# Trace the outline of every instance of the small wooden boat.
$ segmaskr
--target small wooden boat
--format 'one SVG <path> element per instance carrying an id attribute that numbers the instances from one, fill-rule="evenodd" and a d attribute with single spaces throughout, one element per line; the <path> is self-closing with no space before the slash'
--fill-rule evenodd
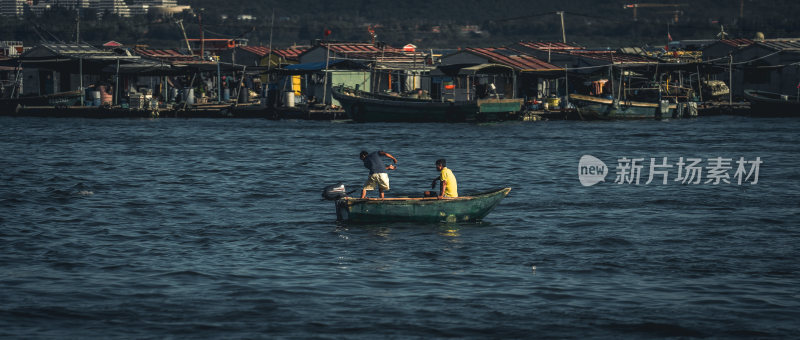
<path id="1" fill-rule="evenodd" d="M 0 99 L 0 113 L 5 114 L 14 114 L 20 107 L 37 106 L 66 107 L 80 104 L 80 100 L 82 95 L 81 91 L 69 91 L 52 94 L 32 96 L 23 96 L 16 98 L 6 98 Z"/>
<path id="2" fill-rule="evenodd" d="M 423 198 L 369 198 L 363 199 L 359 198 L 345 197 L 336 200 L 337 217 L 341 221 L 356 223 L 403 222 L 433 223 L 446 222 L 452 223 L 459 222 L 474 222 L 482 219 L 510 192 L 511 188 L 500 189 L 451 199 Z"/>
<path id="3" fill-rule="evenodd" d="M 800 97 L 769 92 L 745 89 L 744 96 L 750 103 L 751 116 L 778 117 L 796 117 L 800 116 Z"/>
<path id="4" fill-rule="evenodd" d="M 624 119 L 649 119 L 672 118 L 678 118 L 676 111 L 677 105 L 673 103 L 669 104 L 662 108 L 659 103 L 631 101 L 620 101 L 616 103 L 611 99 L 590 96 L 577 94 L 569 94 L 570 101 L 578 108 L 580 114 L 583 118 L 588 120 L 597 119 L 603 120 Z"/>
<path id="5" fill-rule="evenodd" d="M 350 119 L 359 122 L 463 122 L 493 120 L 501 120 L 520 111 L 522 106 L 522 99 L 480 99 L 475 101 L 455 102 L 442 102 L 425 99 L 386 95 L 350 89 L 342 86 L 332 88 L 332 95 L 342 106 Z"/>

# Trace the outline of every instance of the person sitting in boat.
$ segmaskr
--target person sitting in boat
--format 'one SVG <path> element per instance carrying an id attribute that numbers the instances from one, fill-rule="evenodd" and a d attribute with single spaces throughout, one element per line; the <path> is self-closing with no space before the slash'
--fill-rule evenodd
<path id="1" fill-rule="evenodd" d="M 440 199 L 454 198 L 458 197 L 457 190 L 457 182 L 456 178 L 450 169 L 446 167 L 446 159 L 438 159 L 435 163 L 437 169 L 440 173 L 440 175 L 432 181 L 431 189 L 434 189 L 436 185 L 436 180 L 440 181 L 440 189 L 437 191 L 425 191 L 425 197 L 436 197 Z"/>
<path id="2" fill-rule="evenodd" d="M 369 154 L 367 151 L 361 151 L 360 158 L 363 162 L 365 167 L 370 170 L 369 176 L 362 190 L 361 198 L 366 198 L 366 194 L 367 190 L 374 190 L 377 186 L 379 193 L 379 197 L 384 199 L 384 191 L 389 191 L 389 178 L 386 170 L 392 170 L 396 169 L 397 159 L 390 154 L 383 151 L 377 151 Z M 391 159 L 394 163 L 385 167 L 380 156 L 385 156 Z"/>

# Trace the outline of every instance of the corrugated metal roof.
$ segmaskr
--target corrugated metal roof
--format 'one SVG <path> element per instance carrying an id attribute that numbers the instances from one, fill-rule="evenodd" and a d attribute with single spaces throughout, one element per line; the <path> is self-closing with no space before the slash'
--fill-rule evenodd
<path id="1" fill-rule="evenodd" d="M 800 49 L 800 39 L 785 39 L 787 40 L 779 39 L 771 39 L 768 40 L 756 42 L 756 44 L 778 51 L 787 50 L 795 50 Z"/>
<path id="2" fill-rule="evenodd" d="M 521 46 L 533 49 L 544 50 L 581 50 L 585 48 L 578 46 L 564 43 L 556 42 L 519 42 L 518 44 Z"/>
<path id="3" fill-rule="evenodd" d="M 121 60 L 137 59 L 140 57 L 116 53 L 111 50 L 102 50 L 88 44 L 60 43 L 44 43 L 29 50 L 20 57 L 27 60 L 65 57 L 71 59 L 98 60 L 110 60 L 108 59 Z"/>
<path id="4" fill-rule="evenodd" d="M 197 57 L 186 54 L 181 53 L 175 50 L 160 50 L 138 49 L 134 49 L 134 52 L 138 55 L 146 57 L 158 59 L 166 61 L 193 61 Z"/>
<path id="5" fill-rule="evenodd" d="M 191 56 L 193 55 L 184 54 L 175 50 L 161 50 L 139 49 L 134 49 L 134 53 L 143 57 L 167 62 L 174 65 L 177 64 L 190 64 L 194 65 L 205 64 L 216 64 L 216 61 L 201 60 L 198 55 Z"/>
<path id="6" fill-rule="evenodd" d="M 345 55 L 362 55 L 385 56 L 383 57 L 393 56 L 397 57 L 402 56 L 424 55 L 420 52 L 407 52 L 402 49 L 386 45 L 382 47 L 379 47 L 370 43 L 321 43 L 321 46 L 326 47 L 333 52 L 339 53 Z"/>
<path id="7" fill-rule="evenodd" d="M 287 60 L 298 60 L 299 55 L 306 51 L 306 48 L 289 48 L 287 49 L 273 49 L 272 53 L 277 55 Z M 240 46 L 239 49 L 258 55 L 263 57 L 268 55 L 270 51 L 269 47 L 261 46 Z"/>
<path id="8" fill-rule="evenodd" d="M 337 52 L 378 52 L 385 51 L 398 50 L 398 49 L 387 46 L 383 49 L 379 48 L 373 44 L 367 43 L 321 43 L 321 45 L 326 47 L 332 51 Z"/>
<path id="9" fill-rule="evenodd" d="M 56 54 L 65 56 L 76 57 L 85 57 L 89 56 L 93 57 L 106 56 L 112 56 L 116 55 L 112 51 L 102 50 L 88 44 L 72 44 L 50 43 L 42 44 L 40 46 Z"/>
<path id="10" fill-rule="evenodd" d="M 754 43 L 755 42 L 749 39 L 724 39 L 719 41 L 722 43 L 733 47 L 741 47 L 748 46 Z"/>
<path id="11" fill-rule="evenodd" d="M 556 70 L 560 70 L 561 68 L 538 59 L 532 56 L 516 51 L 504 48 L 466 48 L 465 51 L 485 57 L 491 62 L 509 66 L 517 70 L 526 71 Z"/>
<path id="12" fill-rule="evenodd" d="M 427 55 L 422 52 L 408 52 L 401 49 L 392 47 L 387 45 L 380 47 L 370 43 L 338 43 L 324 42 L 319 45 L 335 53 L 331 58 L 338 59 L 346 59 L 363 62 L 376 62 L 376 67 L 383 68 L 425 68 L 428 62 Z"/>
<path id="13" fill-rule="evenodd" d="M 204 42 L 224 42 L 226 43 L 235 39 L 214 38 L 207 38 L 201 39 L 193 38 L 189 38 L 188 41 L 193 42 L 200 42 L 201 40 Z"/>
<path id="14" fill-rule="evenodd" d="M 580 50 L 578 51 L 569 51 L 570 55 L 585 57 L 593 59 L 607 61 L 617 63 L 653 63 L 657 61 L 640 55 L 627 54 L 619 53 L 615 51 L 594 51 Z"/>

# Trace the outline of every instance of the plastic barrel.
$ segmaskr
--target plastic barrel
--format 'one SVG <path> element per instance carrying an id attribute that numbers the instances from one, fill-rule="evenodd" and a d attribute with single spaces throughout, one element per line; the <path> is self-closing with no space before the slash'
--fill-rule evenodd
<path id="1" fill-rule="evenodd" d="M 186 99 L 186 103 L 190 105 L 191 105 L 195 104 L 194 89 L 192 88 L 187 88 L 185 89 Z"/>
<path id="2" fill-rule="evenodd" d="M 665 115 L 669 114 L 670 110 L 670 108 L 669 101 L 665 100 L 661 100 L 659 103 L 659 114 L 661 115 Z"/>
<path id="3" fill-rule="evenodd" d="M 295 96 L 294 92 L 290 91 L 288 91 L 284 93 L 284 103 L 286 107 L 293 107 L 295 106 L 295 102 L 294 97 Z"/>
<path id="4" fill-rule="evenodd" d="M 90 91 L 91 105 L 92 106 L 101 106 L 101 92 L 99 91 Z"/>

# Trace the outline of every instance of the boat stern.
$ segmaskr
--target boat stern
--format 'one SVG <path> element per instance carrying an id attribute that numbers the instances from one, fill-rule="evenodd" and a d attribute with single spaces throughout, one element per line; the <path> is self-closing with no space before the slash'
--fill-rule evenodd
<path id="1" fill-rule="evenodd" d="M 349 205 L 347 200 L 345 199 L 340 199 L 335 201 L 336 213 L 337 217 L 337 221 L 345 221 L 349 220 Z"/>

